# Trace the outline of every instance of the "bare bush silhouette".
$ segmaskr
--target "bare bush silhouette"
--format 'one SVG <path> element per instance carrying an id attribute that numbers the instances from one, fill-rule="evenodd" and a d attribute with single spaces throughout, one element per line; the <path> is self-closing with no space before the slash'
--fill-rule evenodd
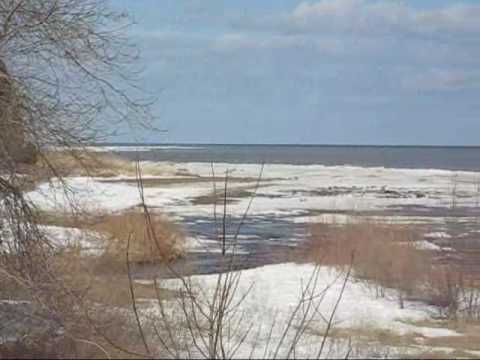
<path id="1" fill-rule="evenodd" d="M 24 190 L 37 174 L 35 159 L 41 159 L 47 168 L 46 178 L 53 176 L 64 185 L 63 190 L 68 196 L 68 188 L 62 177 L 62 171 L 43 154 L 49 149 L 61 147 L 75 156 L 80 167 L 84 163 L 74 150 L 81 148 L 90 142 L 101 140 L 120 124 L 149 126 L 149 100 L 145 99 L 136 85 L 139 72 L 133 67 L 138 54 L 126 38 L 126 30 L 130 23 L 127 15 L 110 9 L 106 0 L 50 0 L 44 1 L 22 0 L 0 1 L 0 270 L 2 286 L 0 295 L 4 300 L 11 297 L 10 289 L 19 289 L 30 302 L 32 317 L 43 318 L 42 327 L 51 328 L 53 333 L 74 343 L 76 347 L 85 346 L 99 351 L 102 347 L 88 339 L 100 329 L 92 320 L 103 316 L 90 316 L 97 311 L 84 302 L 81 289 L 72 288 L 64 275 L 57 268 L 49 238 L 37 227 L 37 213 L 34 206 L 25 197 Z M 84 334 L 86 338 L 78 338 L 79 334 Z"/>

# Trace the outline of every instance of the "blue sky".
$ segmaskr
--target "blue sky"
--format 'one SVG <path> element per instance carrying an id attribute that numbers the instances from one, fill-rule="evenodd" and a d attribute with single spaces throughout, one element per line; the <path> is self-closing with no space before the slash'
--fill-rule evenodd
<path id="1" fill-rule="evenodd" d="M 152 142 L 371 144 L 480 145 L 480 1 L 423 0 L 419 1 L 373 0 L 319 0 L 305 1 L 283 0 L 115 0 L 115 6 L 130 11 L 137 23 L 130 31 L 133 41 L 139 45 L 145 70 L 143 86 L 159 98 L 154 110 L 157 127 L 167 130 L 166 134 L 148 133 L 140 134 L 140 140 Z M 114 140 L 132 140 L 127 133 Z"/>

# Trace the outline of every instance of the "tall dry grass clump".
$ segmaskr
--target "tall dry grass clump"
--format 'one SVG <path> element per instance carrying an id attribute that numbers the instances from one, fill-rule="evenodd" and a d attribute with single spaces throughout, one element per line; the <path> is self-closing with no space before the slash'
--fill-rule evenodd
<path id="1" fill-rule="evenodd" d="M 69 266 L 77 260 L 88 263 L 87 268 L 93 271 L 96 275 L 104 273 L 110 274 L 125 275 L 126 267 L 126 254 L 128 249 L 130 262 L 134 265 L 148 263 L 160 263 L 171 262 L 183 256 L 185 252 L 185 237 L 182 229 L 163 214 L 153 214 L 147 219 L 142 212 L 132 210 L 119 213 L 109 213 L 93 216 L 87 213 L 83 214 L 64 214 L 39 212 L 38 216 L 41 224 L 62 227 L 71 227 L 84 230 L 92 243 L 86 247 L 97 249 L 92 251 L 85 248 L 86 245 L 76 240 L 62 244 L 56 245 L 57 256 Z M 72 273 L 71 268 L 65 272 Z"/>
<path id="2" fill-rule="evenodd" d="M 70 149 L 71 150 L 53 151 L 45 152 L 38 162 L 37 167 L 40 172 L 48 173 L 51 169 L 55 169 L 59 176 L 85 176 L 108 177 L 123 174 L 135 174 L 135 164 L 127 160 L 121 158 L 111 153 L 104 153 L 88 151 L 85 149 L 80 150 Z"/>
<path id="3" fill-rule="evenodd" d="M 44 180 L 53 177 L 83 176 L 102 177 L 112 177 L 122 175 L 131 176 L 135 176 L 136 172 L 136 163 L 110 152 L 102 152 L 90 151 L 86 148 L 80 149 L 72 149 L 44 151 L 39 156 L 36 166 L 24 167 L 26 172 L 30 172 L 39 180 Z M 142 165 L 142 169 L 150 175 L 156 175 L 175 174 L 175 167 L 146 162 Z"/>
<path id="4" fill-rule="evenodd" d="M 96 214 L 86 213 L 64 213 L 40 211 L 36 212 L 39 224 L 64 228 L 72 228 L 81 230 L 85 232 L 84 238 L 73 236 L 70 240 L 68 233 L 65 243 L 60 242 L 54 247 L 58 256 L 70 263 L 72 257 L 85 260 L 91 264 L 87 267 L 98 272 L 106 271 L 110 274 L 114 273 L 125 275 L 125 262 L 127 247 L 129 254 L 129 258 L 132 264 L 155 263 L 171 262 L 183 256 L 185 252 L 185 236 L 182 229 L 163 214 L 158 213 L 152 214 L 147 219 L 142 211 L 129 210 L 124 212 Z"/>
<path id="5" fill-rule="evenodd" d="M 397 289 L 399 305 L 403 307 L 404 299 L 419 300 L 438 307 L 442 317 L 455 318 L 460 317 L 471 320 L 478 320 L 480 316 L 480 293 L 478 283 L 462 268 L 453 264 L 440 263 L 436 254 L 419 248 L 416 243 L 420 240 L 419 233 L 413 229 L 402 225 L 381 224 L 364 222 L 343 225 L 331 224 L 316 224 L 311 227 L 311 235 L 307 243 L 307 252 L 309 259 L 321 264 L 343 269 L 349 266 L 353 255 L 353 269 L 356 278 L 365 282 L 377 295 L 382 297 L 386 295 L 386 289 Z"/>
<path id="6" fill-rule="evenodd" d="M 408 227 L 396 225 L 388 225 L 364 222 L 344 225 L 326 224 L 314 224 L 311 229 L 311 235 L 308 241 L 308 254 L 313 260 L 322 264 L 342 268 L 349 266 L 353 255 L 353 267 L 356 277 L 371 282 L 379 296 L 384 296 L 384 288 L 395 288 L 400 289 L 409 295 L 413 294 L 423 281 L 430 267 L 430 254 L 417 248 L 415 243 L 418 239 L 418 234 Z"/>
<path id="7" fill-rule="evenodd" d="M 107 235 L 105 251 L 103 256 L 113 260 L 117 259 L 120 263 L 125 264 L 125 255 L 128 247 L 130 260 L 134 263 L 172 261 L 181 256 L 184 250 L 184 237 L 179 227 L 174 224 L 163 216 L 157 215 L 150 217 L 150 223 L 144 214 L 139 212 L 128 212 L 117 214 L 111 214 L 104 216 L 102 220 L 96 224 L 91 229 Z M 149 233 L 151 226 L 155 235 L 153 240 Z"/>

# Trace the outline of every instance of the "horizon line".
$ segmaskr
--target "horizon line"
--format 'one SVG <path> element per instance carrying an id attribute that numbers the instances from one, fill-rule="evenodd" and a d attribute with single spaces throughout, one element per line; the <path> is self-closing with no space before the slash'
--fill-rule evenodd
<path id="1" fill-rule="evenodd" d="M 179 146 L 200 146 L 198 145 L 207 146 L 275 146 L 320 147 L 406 147 L 429 148 L 480 148 L 480 144 L 476 145 L 451 145 L 429 144 L 356 144 L 322 143 L 218 143 L 196 142 L 120 142 L 98 142 L 90 144 L 90 146 L 136 146 L 140 145 L 147 146 L 169 146 L 174 145 Z"/>

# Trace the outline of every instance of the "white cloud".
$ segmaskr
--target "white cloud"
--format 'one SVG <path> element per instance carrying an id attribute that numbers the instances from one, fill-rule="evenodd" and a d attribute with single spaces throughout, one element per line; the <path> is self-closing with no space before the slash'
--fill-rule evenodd
<path id="1" fill-rule="evenodd" d="M 147 42 L 152 45 L 156 45 L 160 47 L 167 48 L 197 47 L 200 44 L 204 44 L 209 40 L 205 35 L 201 35 L 190 32 L 159 30 L 153 30 L 137 29 L 131 33 L 132 36 L 142 41 Z"/>
<path id="2" fill-rule="evenodd" d="M 466 5 L 458 4 L 443 8 L 427 11 L 423 11 L 415 13 L 415 22 L 425 30 L 436 31 L 474 32 L 480 32 L 480 5 Z"/>
<path id="3" fill-rule="evenodd" d="M 216 50 L 223 51 L 235 50 L 239 49 L 248 48 L 261 48 L 264 44 L 255 37 L 250 37 L 245 34 L 239 33 L 228 33 L 223 35 L 222 35 L 212 41 L 212 48 Z"/>
<path id="4" fill-rule="evenodd" d="M 441 69 L 435 68 L 421 74 L 418 74 L 404 80 L 403 84 L 404 88 L 423 91 L 448 91 L 477 88 L 480 87 L 480 72 L 472 71 L 455 70 L 447 69 Z"/>
<path id="5" fill-rule="evenodd" d="M 363 0 L 335 0 L 333 1 L 322 1 L 314 3 L 302 3 L 294 9 L 290 17 L 292 23 L 300 28 L 309 29 L 314 29 L 318 27 L 326 27 L 342 29 L 364 28 L 368 26 L 366 8 Z"/>
<path id="6" fill-rule="evenodd" d="M 312 38 L 301 35 L 266 35 L 255 33 L 227 33 L 214 39 L 211 44 L 211 48 L 217 51 L 226 52 L 240 50 L 260 50 L 264 49 L 269 50 L 282 49 L 303 48 L 310 47 L 322 52 L 332 54 L 342 51 L 343 45 L 338 39 L 324 38 Z"/>
<path id="7" fill-rule="evenodd" d="M 322 0 L 315 2 L 303 2 L 294 9 L 287 18 L 292 30 L 303 31 L 329 30 L 336 31 L 369 32 L 383 33 L 394 30 L 402 30 L 410 32 L 422 33 L 441 32 L 445 31 L 452 32 L 480 32 L 480 5 L 471 5 L 459 4 L 428 10 L 420 10 L 401 2 L 394 0 L 385 1 L 351 0 Z"/>

